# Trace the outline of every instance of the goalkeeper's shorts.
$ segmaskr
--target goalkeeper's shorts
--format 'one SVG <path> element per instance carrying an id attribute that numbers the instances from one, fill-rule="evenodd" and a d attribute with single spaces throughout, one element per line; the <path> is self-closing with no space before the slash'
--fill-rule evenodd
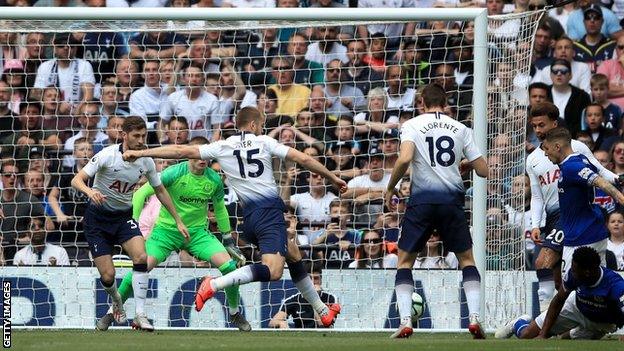
<path id="1" fill-rule="evenodd" d="M 173 229 L 162 227 L 158 225 L 154 227 L 150 236 L 146 242 L 146 254 L 155 258 L 160 262 L 165 261 L 172 251 L 183 250 L 187 251 L 196 258 L 203 261 L 209 261 L 214 254 L 222 252 L 227 252 L 220 240 L 210 233 L 203 227 L 188 228 L 190 235 L 190 239 L 187 243 L 184 238 L 177 229 Z"/>

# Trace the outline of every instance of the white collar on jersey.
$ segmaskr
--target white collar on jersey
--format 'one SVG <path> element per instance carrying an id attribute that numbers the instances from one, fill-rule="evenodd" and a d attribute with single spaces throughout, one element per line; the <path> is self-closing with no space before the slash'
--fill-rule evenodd
<path id="1" fill-rule="evenodd" d="M 600 268 L 600 272 L 601 271 L 599 279 L 597 280 L 595 284 L 589 286 L 590 288 L 594 288 L 598 286 L 601 282 L 602 279 L 604 275 L 604 270 L 601 266 Z"/>

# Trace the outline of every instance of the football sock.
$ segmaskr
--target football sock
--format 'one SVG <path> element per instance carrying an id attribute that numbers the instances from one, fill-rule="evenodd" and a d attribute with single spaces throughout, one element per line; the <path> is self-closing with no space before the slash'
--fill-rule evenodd
<path id="1" fill-rule="evenodd" d="M 116 284 L 116 281 L 114 280 L 111 282 L 106 282 L 100 278 L 100 281 L 104 289 L 114 301 L 121 303 L 122 303 L 121 299 L 118 292 Z"/>
<path id="2" fill-rule="evenodd" d="M 133 264 L 132 284 L 133 292 L 134 292 L 135 308 L 136 314 L 144 314 L 145 301 L 147 296 L 148 284 L 149 277 L 147 271 L 147 264 Z"/>
<path id="3" fill-rule="evenodd" d="M 131 297 L 133 293 L 132 282 L 132 271 L 129 271 L 123 278 L 119 287 L 118 286 L 118 291 L 121 296 L 123 302 L 124 302 L 129 298 Z"/>
<path id="4" fill-rule="evenodd" d="M 540 307 L 540 312 L 547 310 L 555 292 L 555 286 L 554 277 L 552 269 L 537 269 L 536 273 L 538 280 L 538 296 Z"/>
<path id="5" fill-rule="evenodd" d="M 227 300 L 229 313 L 231 316 L 239 312 L 240 297 L 238 284 L 224 289 Z M 236 270 L 236 263 L 231 260 L 218 267 L 218 268 L 222 275 L 225 275 Z"/>
<path id="6" fill-rule="evenodd" d="M 480 315 L 480 298 L 481 280 L 479 272 L 475 266 L 467 266 L 462 269 L 462 283 L 464 291 L 466 298 L 468 309 L 470 315 Z"/>
<path id="7" fill-rule="evenodd" d="M 522 332 L 526 327 L 528 327 L 530 322 L 524 319 L 519 319 L 514 323 L 513 330 L 514 334 L 519 338 L 521 338 Z"/>
<path id="8" fill-rule="evenodd" d="M 305 299 L 311 304 L 313 308 L 319 315 L 323 315 L 327 313 L 329 309 L 322 301 L 306 271 L 302 261 L 301 260 L 296 262 L 289 262 L 288 267 L 291 277 L 291 279 L 295 284 L 297 288 Z"/>
<path id="9" fill-rule="evenodd" d="M 270 271 L 267 265 L 261 264 L 252 264 L 254 265 L 249 265 L 239 268 L 232 272 L 217 278 L 211 279 L 211 287 L 216 290 L 221 290 L 234 285 L 240 285 L 255 281 L 265 282 L 270 281 Z"/>
<path id="10" fill-rule="evenodd" d="M 414 284 L 411 269 L 401 268 L 403 269 L 397 269 L 395 280 L 395 287 L 396 301 L 398 308 L 401 322 L 401 325 L 406 325 L 411 326 L 412 295 L 414 290 Z"/>

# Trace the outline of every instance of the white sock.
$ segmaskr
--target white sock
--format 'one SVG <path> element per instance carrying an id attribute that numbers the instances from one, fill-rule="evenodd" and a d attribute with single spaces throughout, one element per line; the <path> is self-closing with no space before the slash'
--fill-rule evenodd
<path id="1" fill-rule="evenodd" d="M 229 308 L 229 314 L 233 316 L 234 315 L 238 313 L 239 312 L 239 308 L 237 307 L 234 308 L 230 307 Z"/>
<path id="2" fill-rule="evenodd" d="M 304 298 L 311 304 L 313 308 L 319 315 L 323 315 L 328 312 L 328 308 L 322 301 L 317 291 L 316 290 L 312 281 L 309 277 L 308 277 L 295 283 L 296 287 L 301 293 Z"/>
<path id="3" fill-rule="evenodd" d="M 248 283 L 253 281 L 253 273 L 250 266 L 244 266 L 233 271 L 225 275 L 215 278 L 211 279 L 211 285 L 213 289 L 218 290 L 222 290 L 228 287 L 236 285 L 240 285 Z"/>
<path id="4" fill-rule="evenodd" d="M 145 314 L 145 302 L 147 294 L 148 286 L 148 281 L 149 277 L 147 272 L 141 272 L 133 271 L 132 278 L 132 286 L 134 295 L 135 307 L 136 314 Z"/>
<path id="5" fill-rule="evenodd" d="M 471 315 L 480 315 L 480 291 L 481 281 L 464 281 L 463 284 L 464 294 L 465 292 L 469 313 Z"/>
<path id="6" fill-rule="evenodd" d="M 554 295 L 555 291 L 555 284 L 553 280 L 549 280 L 545 281 L 540 281 L 538 289 L 538 296 L 540 308 L 540 313 L 547 310 Z"/>
<path id="7" fill-rule="evenodd" d="M 118 292 L 116 284 L 116 281 L 113 281 L 113 284 L 109 287 L 103 286 L 105 291 L 110 295 L 114 302 L 123 305 L 120 294 Z"/>
<path id="8" fill-rule="evenodd" d="M 412 296 L 414 289 L 413 285 L 409 284 L 400 284 L 395 286 L 396 300 L 399 312 L 401 323 L 403 325 L 412 326 L 412 318 L 411 314 L 412 306 Z"/>

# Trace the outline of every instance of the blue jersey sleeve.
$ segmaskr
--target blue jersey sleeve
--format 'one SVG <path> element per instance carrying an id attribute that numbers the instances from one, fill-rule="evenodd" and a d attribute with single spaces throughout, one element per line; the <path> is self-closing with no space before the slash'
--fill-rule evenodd
<path id="1" fill-rule="evenodd" d="M 582 162 L 572 162 L 566 163 L 563 169 L 562 175 L 564 179 L 568 182 L 583 185 L 593 185 L 593 183 L 599 175 L 596 172 L 594 167 L 590 164 L 588 160 L 584 158 Z"/>
<path id="2" fill-rule="evenodd" d="M 618 309 L 619 307 L 621 313 L 624 315 L 624 280 L 619 280 L 612 288 L 610 292 L 610 296 L 613 300 L 618 302 Z"/>
<path id="3" fill-rule="evenodd" d="M 562 281 L 563 286 L 566 291 L 571 291 L 575 290 L 578 286 L 571 273 L 571 270 L 568 270 Z"/>

